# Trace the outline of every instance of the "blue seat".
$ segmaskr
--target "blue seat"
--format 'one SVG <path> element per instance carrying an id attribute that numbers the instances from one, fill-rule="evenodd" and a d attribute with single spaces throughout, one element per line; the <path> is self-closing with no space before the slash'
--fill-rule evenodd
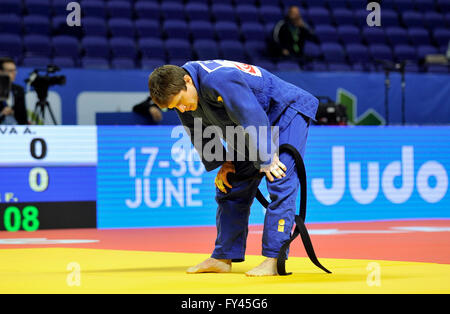
<path id="1" fill-rule="evenodd" d="M 55 57 L 65 57 L 78 58 L 79 56 L 79 43 L 77 39 L 73 37 L 69 36 L 54 36 L 52 39 L 53 49 L 53 53 Z"/>
<path id="2" fill-rule="evenodd" d="M 106 4 L 107 9 L 109 17 L 112 18 L 124 18 L 131 19 L 133 16 L 133 10 L 130 2 L 128 1 L 116 1 L 112 0 L 114 1 L 108 1 Z"/>
<path id="3" fill-rule="evenodd" d="M 432 30 L 445 24 L 445 20 L 444 15 L 435 11 L 429 11 L 424 13 L 424 26 L 430 30 Z"/>
<path id="4" fill-rule="evenodd" d="M 256 6 L 252 5 L 245 4 L 241 4 L 241 0 L 238 5 L 237 5 L 235 9 L 236 11 L 236 15 L 238 19 L 241 24 L 247 22 L 259 22 L 259 12 Z"/>
<path id="5" fill-rule="evenodd" d="M 135 12 L 136 16 L 140 19 L 146 19 L 150 21 L 158 21 L 160 18 L 160 10 L 158 2 L 149 2 L 144 0 L 140 0 L 135 3 Z"/>
<path id="6" fill-rule="evenodd" d="M 421 59 L 425 59 L 427 55 L 438 54 L 439 52 L 437 48 L 433 46 L 429 45 L 419 45 L 421 46 L 417 46 L 417 56 L 419 60 Z"/>
<path id="7" fill-rule="evenodd" d="M 189 3 L 197 3 L 204 4 L 208 5 L 209 4 L 209 0 L 189 0 Z M 221 1 L 224 3 L 228 2 L 224 0 L 225 1 Z M 231 0 L 228 0 L 230 4 L 231 4 Z"/>
<path id="8" fill-rule="evenodd" d="M 393 60 L 392 50 L 391 49 L 388 45 L 382 44 L 371 44 L 370 46 L 369 44 L 369 49 L 371 56 L 374 60 L 378 59 L 383 60 Z"/>
<path id="9" fill-rule="evenodd" d="M 1 1 L 0 2 L 0 10 L 1 14 L 14 14 L 20 16 L 22 15 L 23 8 L 22 5 L 22 1 L 12 0 L 3 0 Z"/>
<path id="10" fill-rule="evenodd" d="M 244 46 L 245 52 L 251 62 L 255 60 L 259 60 L 264 59 L 265 56 L 266 58 L 267 53 L 267 49 L 266 44 L 264 41 L 256 40 L 249 40 L 244 43 Z"/>
<path id="11" fill-rule="evenodd" d="M 146 70 L 150 70 L 152 71 L 158 67 L 162 66 L 165 64 L 165 60 L 163 59 L 151 59 L 143 58 L 141 61 L 141 68 Z"/>
<path id="12" fill-rule="evenodd" d="M 337 32 L 341 41 L 347 44 L 348 43 L 361 43 L 362 39 L 359 28 L 355 26 L 349 25 L 343 25 L 337 27 Z"/>
<path id="13" fill-rule="evenodd" d="M 414 1 L 410 0 L 395 0 L 394 3 L 395 8 L 399 11 L 401 12 L 404 11 L 413 10 L 415 9 L 415 5 Z"/>
<path id="14" fill-rule="evenodd" d="M 53 2 L 51 6 L 52 7 L 53 15 L 56 16 L 60 16 L 65 15 L 67 18 L 69 11 L 67 11 L 67 6 L 70 1 L 60 0 L 53 0 Z M 82 10 L 82 6 L 80 6 L 81 8 Z"/>
<path id="15" fill-rule="evenodd" d="M 52 63 L 52 59 L 50 58 L 41 56 L 37 57 L 36 56 L 32 56 L 30 57 L 26 57 L 22 60 L 21 65 L 25 67 L 40 67 L 42 68 L 47 66 L 47 65 Z"/>
<path id="16" fill-rule="evenodd" d="M 350 63 L 366 63 L 370 61 L 370 57 L 369 50 L 365 45 L 359 44 L 354 43 L 352 44 L 347 44 L 346 47 L 347 56 Z"/>
<path id="17" fill-rule="evenodd" d="M 134 60 L 137 56 L 137 52 L 136 45 L 133 39 L 125 37 L 117 37 L 115 38 L 111 38 L 109 42 L 111 53 L 113 58 L 127 58 L 132 59 Z"/>
<path id="18" fill-rule="evenodd" d="M 84 15 L 84 18 L 82 24 L 83 26 L 84 19 L 88 17 L 94 18 L 104 19 L 102 20 L 106 19 L 107 15 L 107 10 L 103 1 L 95 0 L 89 0 L 91 1 L 86 1 L 81 5 L 81 9 Z"/>
<path id="19" fill-rule="evenodd" d="M 449 69 L 450 70 L 448 65 L 428 65 L 427 67 L 427 71 L 431 73 L 438 73 L 445 74 L 449 73 Z"/>
<path id="20" fill-rule="evenodd" d="M 208 5 L 203 3 L 190 3 L 190 2 L 186 4 L 185 9 L 185 13 L 188 20 L 193 21 L 201 21 L 203 20 L 208 21 L 210 20 L 210 16 L 209 9 Z"/>
<path id="21" fill-rule="evenodd" d="M 212 15 L 212 16 L 216 22 L 223 21 L 227 21 L 236 22 L 236 14 L 234 9 L 233 6 L 224 4 L 219 4 L 213 3 L 210 8 Z"/>
<path id="22" fill-rule="evenodd" d="M 368 13 L 369 12 L 364 9 L 361 9 L 353 11 L 354 15 L 354 20 L 356 25 L 362 28 L 368 26 L 367 23 L 367 19 Z"/>
<path id="23" fill-rule="evenodd" d="M 169 59 L 168 64 L 176 65 L 181 67 L 182 66 L 187 62 L 191 60 L 190 59 L 182 58 L 177 58 L 173 59 Z"/>
<path id="24" fill-rule="evenodd" d="M 400 22 L 398 13 L 396 11 L 387 9 L 382 9 L 381 18 L 381 26 L 383 27 L 396 26 L 400 26 Z"/>
<path id="25" fill-rule="evenodd" d="M 84 17 L 82 21 L 82 27 L 84 31 L 85 36 L 93 36 L 106 37 L 108 33 L 108 29 L 104 19 L 92 17 Z"/>
<path id="26" fill-rule="evenodd" d="M 277 70 L 276 65 L 271 61 L 267 59 L 260 59 L 256 60 L 253 60 L 253 65 L 260 67 L 268 71 L 272 72 Z"/>
<path id="27" fill-rule="evenodd" d="M 247 62 L 247 58 L 244 51 L 245 51 L 243 46 L 241 42 L 237 41 L 229 40 L 224 40 L 220 42 L 219 43 L 219 48 L 223 59 L 241 62 Z"/>
<path id="28" fill-rule="evenodd" d="M 260 0 L 239 0 L 234 2 L 239 5 L 247 5 L 256 6 L 258 1 Z"/>
<path id="29" fill-rule="evenodd" d="M 266 38 L 266 35 L 264 27 L 258 22 L 245 22 L 241 24 L 241 33 L 244 37 L 245 41 L 256 40 L 264 42 Z"/>
<path id="30" fill-rule="evenodd" d="M 434 29 L 433 33 L 433 37 L 436 42 L 438 45 L 439 46 L 443 46 L 448 45 L 448 43 L 450 39 L 450 29 L 446 28 L 440 28 L 442 27 Z"/>
<path id="31" fill-rule="evenodd" d="M 435 8 L 435 0 L 415 0 L 415 8 L 418 10 L 426 13 L 429 10 L 434 10 Z"/>
<path id="32" fill-rule="evenodd" d="M 329 62 L 330 63 L 341 63 L 346 62 L 346 58 L 345 51 L 342 45 L 337 43 L 324 43 L 322 44 L 321 45 L 321 49 L 323 53 L 325 61 Z"/>
<path id="33" fill-rule="evenodd" d="M 450 12 L 449 12 L 445 14 L 444 15 L 445 24 L 449 29 L 450 27 Z"/>
<path id="34" fill-rule="evenodd" d="M 219 59 L 220 55 L 219 50 L 215 41 L 206 39 L 202 39 L 194 41 L 193 46 L 195 52 L 199 60 L 204 60 Z"/>
<path id="35" fill-rule="evenodd" d="M 311 7 L 316 6 L 326 7 L 327 5 L 328 0 L 304 0 L 303 2 L 305 3 L 307 7 Z M 267 0 L 270 1 L 272 0 Z"/>
<path id="36" fill-rule="evenodd" d="M 106 70 L 110 69 L 109 60 L 105 58 L 99 58 L 86 57 L 82 58 L 81 63 L 82 68 L 87 69 L 97 69 Z"/>
<path id="37" fill-rule="evenodd" d="M 298 63 L 293 61 L 279 61 L 278 63 L 277 61 L 276 67 L 278 71 L 301 71 L 301 69 Z"/>
<path id="38" fill-rule="evenodd" d="M 411 72 L 415 73 L 422 72 L 422 68 L 417 64 L 417 62 L 410 61 L 405 64 L 405 71 L 407 72 Z"/>
<path id="39" fill-rule="evenodd" d="M 419 12 L 413 11 L 405 11 L 404 13 L 403 11 L 402 17 L 403 23 L 408 27 L 424 27 L 424 21 L 423 14 Z"/>
<path id="40" fill-rule="evenodd" d="M 23 31 L 22 26 L 22 18 L 17 15 L 13 14 L 0 14 L 0 33 L 7 34 L 12 34 L 21 35 Z"/>
<path id="41" fill-rule="evenodd" d="M 386 29 L 386 33 L 389 41 L 392 46 L 393 46 L 397 44 L 409 44 L 409 38 L 407 30 L 403 28 L 399 27 L 387 27 Z"/>
<path id="42" fill-rule="evenodd" d="M 416 50 L 413 46 L 407 45 L 396 45 L 393 50 L 394 52 L 395 57 L 397 61 L 413 60 L 417 60 L 417 55 Z"/>
<path id="43" fill-rule="evenodd" d="M 151 38 L 149 37 L 157 38 L 161 38 L 161 34 L 160 23 L 156 20 L 140 19 L 135 21 L 135 27 L 136 33 L 139 38 Z"/>
<path id="44" fill-rule="evenodd" d="M 53 17 L 51 25 L 51 30 L 52 36 L 59 36 L 63 35 L 75 37 L 78 39 L 82 38 L 84 34 L 84 31 L 83 27 L 76 27 L 72 27 L 67 24 L 67 11 L 65 15 L 58 15 Z M 83 18 L 82 19 L 84 22 Z M 83 26 L 83 22 L 82 25 Z"/>
<path id="45" fill-rule="evenodd" d="M 450 1 L 448 0 L 436 0 L 437 7 L 438 7 L 440 11 L 445 13 L 450 12 Z"/>
<path id="46" fill-rule="evenodd" d="M 427 45 L 431 44 L 430 36 L 427 30 L 423 28 L 417 27 L 412 27 L 407 30 L 411 42 L 416 46 L 421 45 Z"/>
<path id="47" fill-rule="evenodd" d="M 304 49 L 304 54 L 308 57 L 314 59 L 320 59 L 322 56 L 322 51 L 320 45 L 312 42 L 307 41 L 305 44 Z"/>
<path id="48" fill-rule="evenodd" d="M 347 25 L 354 25 L 355 23 L 355 18 L 352 10 L 351 10 L 344 8 L 338 8 L 332 11 L 333 20 L 338 26 Z"/>
<path id="49" fill-rule="evenodd" d="M 113 69 L 134 69 L 135 67 L 135 60 L 131 58 L 113 58 L 111 61 L 111 65 Z"/>
<path id="50" fill-rule="evenodd" d="M 217 22 L 214 26 L 215 31 L 218 39 L 221 40 L 239 40 L 240 35 L 238 27 L 236 23 L 232 22 L 222 21 L 224 22 Z"/>
<path id="51" fill-rule="evenodd" d="M 360 0 L 347 0 L 348 8 L 350 8 L 352 10 L 356 10 L 361 9 L 362 6 L 365 9 L 367 5 L 366 4 L 364 0 L 363 2 Z M 383 5 L 382 6 L 384 9 Z"/>
<path id="52" fill-rule="evenodd" d="M 337 8 L 346 8 L 348 7 L 347 0 L 327 0 L 328 4 L 331 10 L 333 10 Z"/>
<path id="53" fill-rule="evenodd" d="M 280 0 L 280 2 L 282 6 L 284 9 L 285 10 L 289 7 L 294 5 L 299 6 L 299 1 L 297 0 Z"/>
<path id="54" fill-rule="evenodd" d="M 383 27 L 366 27 L 362 29 L 362 33 L 363 37 L 368 44 L 385 44 L 387 43 L 387 39 L 386 34 Z"/>
<path id="55" fill-rule="evenodd" d="M 112 37 L 127 37 L 134 38 L 135 34 L 135 28 L 134 24 L 130 19 L 120 18 L 111 18 L 108 22 L 109 30 L 111 34 Z"/>
<path id="56" fill-rule="evenodd" d="M 191 36 L 194 40 L 202 39 L 206 39 L 213 40 L 215 37 L 215 31 L 213 25 L 209 21 L 205 21 L 202 20 L 198 21 L 191 21 L 189 24 L 189 28 Z"/>
<path id="57" fill-rule="evenodd" d="M 185 14 L 184 7 L 181 3 L 169 1 L 165 2 L 161 2 L 160 9 L 163 17 L 167 20 L 185 20 Z"/>
<path id="58" fill-rule="evenodd" d="M 21 57 L 23 49 L 22 37 L 18 35 L 12 34 L 1 34 L 0 32 L 0 51 L 2 55 L 13 56 Z"/>
<path id="59" fill-rule="evenodd" d="M 308 19 L 315 25 L 324 24 L 332 24 L 333 21 L 330 13 L 326 8 L 320 7 L 313 7 L 307 10 Z"/>
<path id="60" fill-rule="evenodd" d="M 328 71 L 337 72 L 343 72 L 352 71 L 352 67 L 349 65 L 345 63 L 329 63 L 328 66 Z"/>
<path id="61" fill-rule="evenodd" d="M 38 15 L 28 15 L 30 16 L 25 16 L 23 19 L 24 28 L 26 34 L 33 34 L 50 35 L 51 30 L 51 26 L 49 18 L 47 17 L 42 16 Z"/>
<path id="62" fill-rule="evenodd" d="M 165 59 L 166 55 L 164 47 L 164 43 L 161 39 L 157 38 L 143 38 L 138 41 L 138 42 L 140 50 L 142 54 L 143 58 L 152 59 Z"/>
<path id="63" fill-rule="evenodd" d="M 328 42 L 337 42 L 338 38 L 337 31 L 335 27 L 331 25 L 317 25 L 315 28 L 315 32 L 321 43 Z"/>
<path id="64" fill-rule="evenodd" d="M 48 36 L 40 35 L 27 35 L 23 37 L 23 42 L 25 50 L 25 55 L 28 57 L 36 56 L 41 57 L 46 57 L 50 58 L 52 56 L 51 41 Z"/>
<path id="65" fill-rule="evenodd" d="M 73 68 L 77 67 L 77 61 L 74 60 L 74 58 L 68 57 L 54 57 L 52 63 L 61 68 Z"/>
<path id="66" fill-rule="evenodd" d="M 283 19 L 283 14 L 278 5 L 272 5 L 268 4 L 270 5 L 262 5 L 259 9 L 260 20 L 264 23 L 266 24 L 271 23 L 276 23 L 281 20 Z"/>
<path id="67" fill-rule="evenodd" d="M 189 40 L 189 36 L 188 25 L 184 20 L 173 20 L 169 19 L 164 21 L 162 28 L 164 32 L 168 39 L 180 39 Z"/>
<path id="68" fill-rule="evenodd" d="M 320 72 L 328 71 L 328 67 L 326 63 L 318 61 L 314 61 L 316 62 L 309 63 L 306 67 L 307 70 L 315 71 Z"/>
<path id="69" fill-rule="evenodd" d="M 49 0 L 26 0 L 25 3 L 25 7 L 28 13 L 28 15 L 36 15 L 51 16 L 52 14 L 52 8 L 51 4 Z"/>
<path id="70" fill-rule="evenodd" d="M 168 59 L 178 59 L 191 60 L 192 58 L 192 50 L 189 41 L 180 39 L 167 39 L 164 44 Z"/>
<path id="71" fill-rule="evenodd" d="M 106 38 L 105 37 L 93 36 L 87 36 L 82 39 L 81 43 L 85 53 L 85 57 L 96 58 L 101 58 L 108 59 L 110 56 L 110 51 L 108 42 Z"/>

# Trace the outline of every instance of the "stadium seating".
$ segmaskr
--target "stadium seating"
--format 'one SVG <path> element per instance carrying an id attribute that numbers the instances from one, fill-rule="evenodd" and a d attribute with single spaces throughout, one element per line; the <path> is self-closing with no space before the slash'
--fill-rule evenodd
<path id="1" fill-rule="evenodd" d="M 313 29 L 320 41 L 320 45 L 310 42 L 305 45 L 305 54 L 312 59 L 311 64 L 301 66 L 307 70 L 356 70 L 373 71 L 379 68 L 373 63 L 375 59 L 400 60 L 409 60 L 408 71 L 429 71 L 447 73 L 449 67 L 421 66 L 427 54 L 446 53 L 450 39 L 450 0 L 382 0 L 381 27 L 369 27 L 366 20 L 369 13 L 359 0 L 224 0 L 220 1 L 200 0 L 81 0 L 82 24 L 81 28 L 67 26 L 67 0 L 0 0 L 0 53 L 11 56 L 22 65 L 32 65 L 39 61 L 52 61 L 61 65 L 89 68 L 116 68 L 138 67 L 147 68 L 169 61 L 179 63 L 195 58 L 204 59 L 221 57 L 264 64 L 272 69 L 284 70 L 293 69 L 286 60 L 278 60 L 270 57 L 267 48 L 267 40 L 276 24 L 291 5 L 299 5 L 303 18 Z"/>

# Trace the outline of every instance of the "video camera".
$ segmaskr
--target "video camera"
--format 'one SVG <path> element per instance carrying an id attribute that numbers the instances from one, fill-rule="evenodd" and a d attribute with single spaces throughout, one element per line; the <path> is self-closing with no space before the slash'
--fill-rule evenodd
<path id="1" fill-rule="evenodd" d="M 11 87 L 10 78 L 8 75 L 0 74 L 0 101 L 4 101 L 7 100 L 8 97 L 10 92 Z"/>
<path id="2" fill-rule="evenodd" d="M 25 80 L 26 83 L 31 85 L 35 90 L 37 94 L 40 101 L 45 101 L 48 95 L 48 90 L 50 86 L 59 85 L 65 85 L 66 81 L 66 77 L 62 75 L 60 76 L 49 76 L 61 70 L 60 68 L 54 65 L 48 65 L 46 69 L 36 69 L 30 74 L 29 78 Z M 47 73 L 44 75 L 39 75 L 39 72 L 43 72 L 44 71 Z"/>
<path id="3" fill-rule="evenodd" d="M 39 123 L 39 117 L 43 121 L 45 121 L 45 110 L 47 109 L 49 112 L 53 122 L 56 126 L 56 121 L 55 117 L 47 100 L 48 94 L 48 90 L 50 86 L 59 85 L 65 85 L 66 81 L 66 77 L 62 76 L 50 75 L 55 73 L 61 69 L 54 65 L 48 65 L 46 69 L 36 69 L 30 74 L 29 78 L 24 81 L 33 87 L 38 97 L 38 101 L 36 104 L 33 118 L 35 123 Z M 43 71 L 47 72 L 44 75 L 40 75 L 38 74 Z"/>

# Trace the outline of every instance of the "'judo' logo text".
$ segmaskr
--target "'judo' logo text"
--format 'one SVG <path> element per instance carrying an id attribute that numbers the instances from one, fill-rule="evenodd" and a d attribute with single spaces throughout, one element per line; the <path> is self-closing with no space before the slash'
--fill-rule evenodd
<path id="1" fill-rule="evenodd" d="M 411 197 L 414 187 L 414 150 L 412 146 L 403 146 L 401 150 L 401 161 L 394 161 L 388 164 L 382 172 L 381 177 L 381 187 L 386 198 L 391 202 L 395 204 L 401 204 L 406 202 Z M 324 178 L 316 178 L 312 179 L 312 191 L 319 202 L 325 205 L 333 205 L 339 202 L 343 197 L 346 187 L 346 173 L 345 148 L 342 146 L 332 146 L 332 184 L 331 188 L 326 188 Z M 417 190 L 422 199 L 429 203 L 437 203 L 446 195 L 448 186 L 448 175 L 443 165 L 437 161 L 431 160 L 422 164 L 419 169 L 415 178 Z M 379 162 L 368 162 L 367 187 L 363 190 L 361 182 L 361 162 L 348 162 L 349 191 L 355 201 L 360 204 L 370 204 L 376 199 L 379 193 L 380 185 L 380 169 Z M 396 177 L 401 177 L 402 187 L 396 187 L 394 181 Z M 430 186 L 429 181 L 429 177 L 435 177 L 435 182 L 434 186 Z"/>

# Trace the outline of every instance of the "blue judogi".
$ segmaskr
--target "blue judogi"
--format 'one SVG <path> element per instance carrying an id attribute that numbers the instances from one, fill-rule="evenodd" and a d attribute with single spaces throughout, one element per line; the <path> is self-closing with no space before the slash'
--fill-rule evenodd
<path id="1" fill-rule="evenodd" d="M 194 138 L 194 118 L 201 118 L 203 127 L 215 126 L 223 130 L 222 134 L 226 134 L 225 128 L 229 126 L 256 127 L 266 127 L 270 131 L 271 126 L 279 126 L 279 144 L 290 143 L 304 156 L 308 129 L 310 120 L 315 118 L 319 101 L 309 93 L 294 85 L 284 81 L 261 68 L 236 62 L 221 60 L 188 62 L 183 67 L 192 78 L 199 97 L 197 110 L 183 113 L 178 112 L 182 124 L 190 130 L 191 139 L 197 151 L 202 152 L 204 146 L 210 139 Z M 261 180 L 256 177 L 260 166 L 270 164 L 271 158 L 262 159 L 267 151 L 267 147 L 259 151 L 262 145 L 258 134 L 248 134 L 250 142 L 258 148 L 258 159 L 251 161 L 233 161 L 238 176 L 254 179 L 232 183 L 234 187 L 225 194 L 216 188 L 216 200 L 218 204 L 216 223 L 218 231 L 213 258 L 240 261 L 244 260 L 250 208 Z M 294 222 L 299 183 L 293 158 L 288 154 L 280 154 L 280 161 L 287 166 L 286 177 L 266 183 L 271 201 L 266 213 L 264 225 L 262 255 L 268 257 L 276 257 L 283 242 L 289 239 Z M 215 169 L 224 163 L 225 156 L 220 160 L 205 160 L 200 153 L 207 172 Z M 271 133 L 267 131 L 268 143 L 272 143 Z M 229 147 L 231 151 L 237 148 Z M 237 151 L 241 154 L 248 153 Z"/>

